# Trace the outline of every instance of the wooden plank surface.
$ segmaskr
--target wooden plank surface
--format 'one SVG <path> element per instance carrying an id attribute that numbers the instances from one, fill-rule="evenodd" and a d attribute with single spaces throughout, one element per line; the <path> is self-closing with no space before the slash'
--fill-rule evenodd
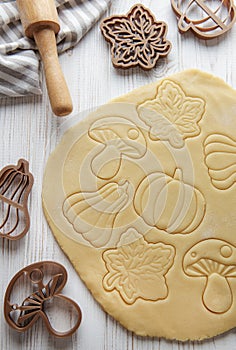
<path id="1" fill-rule="evenodd" d="M 21 156 L 29 160 L 31 170 L 35 178 L 35 182 L 29 204 L 31 220 L 31 231 L 21 241 L 11 242 L 0 240 L 0 277 L 0 304 L 1 308 L 0 319 L 0 350 L 74 349 L 89 350 L 230 350 L 236 349 L 236 334 L 234 330 L 213 339 L 202 342 L 189 342 L 185 343 L 155 339 L 138 337 L 123 328 L 103 311 L 90 294 L 77 275 L 55 241 L 43 215 L 41 200 L 41 190 L 44 167 L 48 156 L 60 139 L 63 131 L 72 123 L 85 115 L 82 111 L 86 111 L 107 101 L 140 86 L 181 70 L 194 67 L 212 73 L 221 77 L 236 89 L 236 26 L 228 33 L 224 37 L 207 42 L 196 38 L 190 33 L 182 36 L 178 33 L 176 20 L 171 8 L 169 0 L 144 0 L 140 2 L 149 7 L 158 19 L 165 20 L 169 24 L 168 38 L 173 44 L 172 50 L 167 59 L 161 59 L 156 68 L 148 72 L 143 71 L 137 68 L 125 71 L 114 69 L 111 63 L 108 46 L 101 34 L 97 23 L 77 47 L 60 56 L 60 61 L 72 94 L 74 109 L 72 116 L 66 119 L 59 119 L 52 115 L 43 80 L 43 95 L 39 97 L 29 97 L 0 100 L 0 166 L 16 163 Z M 22 267 L 40 260 L 54 260 L 62 263 L 67 268 L 69 275 L 69 280 L 64 292 L 79 303 L 83 311 L 83 321 L 81 327 L 71 338 L 64 340 L 55 339 L 48 333 L 40 322 L 25 334 L 17 334 L 5 323 L 2 310 L 4 293 L 8 283 L 13 275 Z M 126 13 L 135 2 L 134 0 L 113 0 L 108 13 Z"/>

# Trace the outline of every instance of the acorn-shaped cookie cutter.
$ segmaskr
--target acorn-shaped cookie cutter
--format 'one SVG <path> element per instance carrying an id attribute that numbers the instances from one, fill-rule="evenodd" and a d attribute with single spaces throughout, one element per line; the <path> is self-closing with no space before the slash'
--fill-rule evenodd
<path id="1" fill-rule="evenodd" d="M 30 225 L 30 219 L 27 205 L 28 197 L 34 182 L 33 175 L 29 171 L 29 163 L 24 159 L 19 159 L 17 166 L 9 165 L 3 168 L 0 172 L 0 237 L 6 238 L 10 240 L 16 240 L 21 238 L 28 232 Z"/>
<path id="2" fill-rule="evenodd" d="M 4 315 L 7 323 L 14 329 L 20 332 L 24 332 L 31 328 L 40 317 L 43 320 L 49 332 L 53 335 L 61 338 L 71 336 L 78 328 L 81 322 L 82 316 L 81 309 L 75 301 L 60 293 L 64 287 L 67 281 L 67 271 L 61 264 L 50 261 L 44 261 L 32 264 L 22 269 L 13 277 L 8 286 L 5 294 L 4 303 Z M 67 312 L 71 320 L 73 311 L 76 320 L 71 328 L 63 332 L 56 329 L 52 324 L 52 318 L 49 311 L 50 307 L 54 302 L 57 306 L 60 302 L 64 304 L 63 312 L 65 317 Z M 31 291 L 29 295 L 26 293 L 24 297 L 24 290 Z M 56 312 L 55 319 L 58 319 L 58 312 Z M 74 310 L 71 312 L 68 311 L 69 307 Z M 23 296 L 23 300 L 19 299 Z"/>

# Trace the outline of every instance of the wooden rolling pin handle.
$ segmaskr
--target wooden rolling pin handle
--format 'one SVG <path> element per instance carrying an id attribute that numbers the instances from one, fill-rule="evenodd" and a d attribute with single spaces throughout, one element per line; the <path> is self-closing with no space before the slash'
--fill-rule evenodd
<path id="1" fill-rule="evenodd" d="M 53 29 L 49 27 L 40 27 L 34 31 L 33 35 L 42 59 L 44 67 L 47 88 L 50 101 L 52 109 L 55 115 L 59 116 L 63 116 L 67 115 L 71 113 L 73 108 L 72 102 L 68 88 L 63 74 L 59 63 L 57 51 L 56 41 L 55 34 Z"/>

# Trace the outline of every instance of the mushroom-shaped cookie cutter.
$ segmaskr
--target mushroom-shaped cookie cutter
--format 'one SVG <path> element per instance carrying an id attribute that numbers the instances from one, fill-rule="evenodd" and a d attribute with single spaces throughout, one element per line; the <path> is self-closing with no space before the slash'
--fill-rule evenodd
<path id="1" fill-rule="evenodd" d="M 217 239 L 207 239 L 198 243 L 188 250 L 184 257 L 183 266 L 184 271 L 188 276 L 195 277 L 202 277 L 206 279 L 205 287 L 202 296 L 202 300 L 203 304 L 211 313 L 222 314 L 228 311 L 232 307 L 233 301 L 233 290 L 228 279 L 236 277 L 236 248 L 231 244 L 225 241 Z"/>
<path id="2" fill-rule="evenodd" d="M 21 238 L 28 232 L 30 225 L 30 219 L 27 205 L 28 197 L 34 182 L 33 175 L 29 171 L 29 163 L 24 159 L 20 159 L 17 165 L 9 165 L 3 168 L 0 172 L 0 201 L 1 205 L 0 216 L 0 237 L 6 238 L 10 240 L 16 240 Z"/>
<path id="3" fill-rule="evenodd" d="M 89 136 L 95 141 L 101 144 L 103 147 L 91 162 L 91 169 L 95 176 L 104 179 L 109 179 L 115 176 L 118 172 L 121 165 L 122 156 L 133 159 L 137 159 L 142 158 L 145 154 L 147 149 L 146 146 L 146 142 L 142 132 L 138 126 L 129 120 L 122 117 L 105 117 L 94 122 L 89 129 Z"/>
<path id="4" fill-rule="evenodd" d="M 7 323 L 16 330 L 22 332 L 27 331 L 40 318 L 43 320 L 49 332 L 56 337 L 64 337 L 72 335 L 80 325 L 82 316 L 80 308 L 74 301 L 60 293 L 67 282 L 67 271 L 61 264 L 50 261 L 45 261 L 32 264 L 22 269 L 13 277 L 8 286 L 5 294 L 4 305 L 4 313 Z M 73 325 L 70 324 L 70 329 L 62 332 L 58 330 L 51 324 L 56 322 L 58 318 L 58 305 L 63 306 L 63 315 L 73 318 Z M 53 318 L 51 314 L 52 305 L 57 307 Z M 64 319 L 61 321 L 62 325 L 65 321 Z"/>

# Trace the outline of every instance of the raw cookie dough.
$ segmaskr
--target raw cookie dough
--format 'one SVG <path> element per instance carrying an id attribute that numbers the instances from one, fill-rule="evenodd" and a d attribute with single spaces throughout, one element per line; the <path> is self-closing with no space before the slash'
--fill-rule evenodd
<path id="1" fill-rule="evenodd" d="M 236 325 L 236 171 L 236 92 L 221 80 L 211 75 L 195 70 L 188 70 L 140 88 L 103 106 L 66 132 L 60 143 L 50 157 L 46 167 L 43 185 L 43 206 L 47 220 L 59 244 L 95 298 L 105 310 L 124 326 L 139 335 L 165 337 L 169 339 L 192 340 L 208 338 L 227 331 Z"/>

